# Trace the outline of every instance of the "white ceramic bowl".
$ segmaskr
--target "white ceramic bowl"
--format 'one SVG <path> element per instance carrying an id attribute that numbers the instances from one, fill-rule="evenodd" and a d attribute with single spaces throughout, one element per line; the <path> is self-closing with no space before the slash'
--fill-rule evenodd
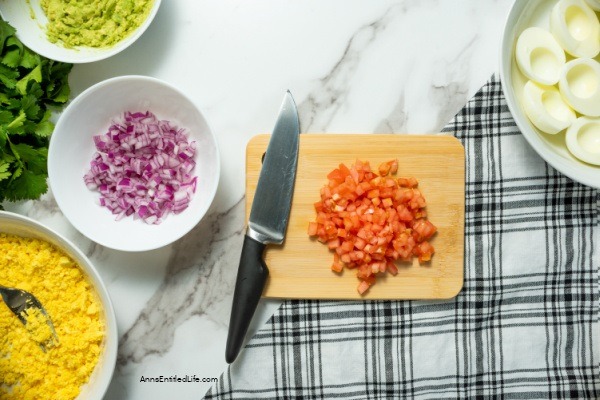
<path id="1" fill-rule="evenodd" d="M 561 132 L 555 135 L 550 135 L 540 131 L 530 122 L 525 113 L 522 103 L 522 89 L 527 81 L 518 68 L 514 59 L 514 52 L 516 41 L 522 31 L 529 27 L 536 26 L 549 30 L 550 13 L 557 0 L 550 1 L 544 0 L 531 0 L 527 1 L 516 1 L 511 8 L 504 30 L 501 48 L 501 61 L 500 72 L 502 87 L 508 106 L 517 125 L 528 142 L 539 155 L 553 167 L 567 176 L 576 181 L 595 188 L 600 188 L 600 167 L 585 163 L 577 159 L 568 151 L 565 141 L 565 132 Z"/>
<path id="2" fill-rule="evenodd" d="M 37 238 L 53 244 L 71 257 L 79 266 L 94 288 L 102 304 L 106 327 L 104 345 L 97 365 L 88 383 L 83 387 L 78 399 L 101 400 L 105 393 L 111 381 L 115 366 L 118 347 L 118 335 L 116 319 L 112 303 L 106 288 L 97 272 L 87 257 L 69 241 L 51 229 L 32 219 L 13 213 L 0 211 L 0 232 L 25 237 Z"/>
<path id="3" fill-rule="evenodd" d="M 168 245 L 188 232 L 202 219 L 214 199 L 220 175 L 220 159 L 216 141 L 212 131 L 202 113 L 189 98 L 176 88 L 158 79 L 139 76 L 123 76 L 103 81 L 89 88 L 73 100 L 60 116 L 50 142 L 48 160 L 49 182 L 56 201 L 66 218 L 82 233 L 95 242 L 114 249 L 126 251 L 144 251 Z M 147 224 L 143 220 L 125 217 L 118 221 L 108 209 L 97 204 L 100 193 L 87 189 L 82 176 L 88 171 L 95 149 L 92 137 L 106 132 L 112 121 L 127 111 L 151 111 L 160 119 L 166 119 L 189 132 L 189 141 L 196 141 L 197 147 L 195 158 L 196 166 L 193 172 L 198 178 L 196 191 L 187 208 L 179 214 L 169 213 L 160 224 Z"/>
<path id="4" fill-rule="evenodd" d="M 34 51 L 50 59 L 71 63 L 85 63 L 97 61 L 110 57 L 124 50 L 136 41 L 148 27 L 154 18 L 159 8 L 161 0 L 155 0 L 147 18 L 134 32 L 113 46 L 104 48 L 81 47 L 71 48 L 66 48 L 58 44 L 50 42 L 47 38 L 45 28 L 48 21 L 40 5 L 40 0 L 1 0 L 0 5 L 0 15 L 15 28 L 17 37 L 28 47 Z"/>

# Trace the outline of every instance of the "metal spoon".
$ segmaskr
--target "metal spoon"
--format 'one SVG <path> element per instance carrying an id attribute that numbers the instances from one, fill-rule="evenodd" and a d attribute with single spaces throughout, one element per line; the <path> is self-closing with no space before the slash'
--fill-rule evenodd
<path id="1" fill-rule="evenodd" d="M 27 316 L 30 310 L 38 309 L 43 316 L 47 325 L 51 328 L 52 335 L 49 339 L 39 343 L 39 344 L 45 352 L 48 347 L 55 346 L 58 342 L 58 337 L 51 320 L 46 311 L 36 297 L 30 293 L 20 289 L 12 288 L 0 285 L 0 294 L 5 303 L 8 307 L 19 319 L 27 328 Z"/>

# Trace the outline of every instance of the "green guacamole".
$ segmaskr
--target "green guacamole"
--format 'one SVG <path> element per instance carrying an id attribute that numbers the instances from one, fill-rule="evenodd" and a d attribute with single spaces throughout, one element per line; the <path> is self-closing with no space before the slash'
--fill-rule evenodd
<path id="1" fill-rule="evenodd" d="M 47 35 L 49 40 L 54 43 L 59 43 L 68 48 L 82 46 L 99 48 L 112 46 L 124 39 L 139 27 L 147 17 L 153 4 L 153 0 L 41 0 L 41 6 L 45 13 L 48 20 L 47 29 Z"/>

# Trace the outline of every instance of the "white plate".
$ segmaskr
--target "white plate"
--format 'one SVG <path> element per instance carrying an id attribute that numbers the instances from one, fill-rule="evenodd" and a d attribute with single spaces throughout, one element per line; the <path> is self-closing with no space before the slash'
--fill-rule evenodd
<path id="1" fill-rule="evenodd" d="M 503 91 L 510 110 L 517 125 L 528 142 L 540 156 L 556 169 L 572 179 L 589 186 L 600 189 L 600 167 L 585 163 L 572 156 L 566 147 L 564 131 L 552 136 L 540 131 L 534 127 L 525 114 L 521 101 L 523 88 L 527 80 L 519 70 L 514 59 L 514 51 L 516 40 L 524 29 L 535 26 L 549 30 L 550 11 L 558 1 L 536 0 L 516 1 L 511 9 L 506 23 L 502 41 L 500 74 Z"/>
<path id="2" fill-rule="evenodd" d="M 136 41 L 148 27 L 157 13 L 161 0 L 155 0 L 147 18 L 132 34 L 113 46 L 104 48 L 80 47 L 68 49 L 58 44 L 52 43 L 48 40 L 45 31 L 45 27 L 48 21 L 40 5 L 40 0 L 0 0 L 0 15 L 15 28 L 17 37 L 28 47 L 32 50 L 50 59 L 71 63 L 86 63 L 105 59 L 122 51 Z"/>
<path id="3" fill-rule="evenodd" d="M 49 182 L 55 198 L 62 212 L 75 228 L 95 242 L 114 249 L 128 251 L 145 251 L 168 245 L 190 231 L 203 217 L 211 204 L 217 189 L 220 171 L 220 160 L 216 140 L 204 116 L 188 97 L 179 90 L 160 80 L 141 76 L 124 76 L 106 80 L 93 86 L 74 99 L 60 116 L 50 142 L 48 160 Z M 100 193 L 87 189 L 82 176 L 88 171 L 95 149 L 92 137 L 106 132 L 114 118 L 121 115 L 126 111 L 151 111 L 160 119 L 166 119 L 189 132 L 189 138 L 198 144 L 195 157 L 196 166 L 193 172 L 198 178 L 196 192 L 187 208 L 179 214 L 168 214 L 160 224 L 151 225 L 130 216 L 117 221 L 108 209 L 97 204 Z"/>

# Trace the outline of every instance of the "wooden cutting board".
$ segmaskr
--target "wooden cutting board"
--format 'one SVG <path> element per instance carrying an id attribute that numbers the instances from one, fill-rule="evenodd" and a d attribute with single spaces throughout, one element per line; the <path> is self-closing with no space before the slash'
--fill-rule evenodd
<path id="1" fill-rule="evenodd" d="M 283 246 L 269 245 L 265 252 L 265 260 L 270 272 L 263 296 L 270 298 L 319 299 L 442 299 L 454 297 L 461 290 L 463 283 L 464 235 L 464 148 L 455 137 L 440 135 L 314 134 L 301 134 L 299 160 L 289 224 Z M 319 189 L 327 183 L 326 175 L 341 163 L 351 166 L 357 158 L 368 162 L 376 170 L 380 163 L 396 158 L 400 161 L 397 177 L 412 176 L 418 179 L 420 189 L 427 201 L 428 219 L 438 227 L 438 231 L 431 241 L 436 251 L 431 261 L 421 266 L 415 259 L 413 263 L 400 263 L 398 275 L 385 274 L 362 296 L 357 293 L 358 280 L 354 270 L 345 269 L 340 275 L 330 270 L 334 254 L 324 245 L 307 235 L 308 223 L 316 218 L 313 203 L 320 200 Z M 261 159 L 267 147 L 270 135 L 257 135 L 247 144 L 246 161 L 246 220 L 248 219 L 261 167 Z"/>

